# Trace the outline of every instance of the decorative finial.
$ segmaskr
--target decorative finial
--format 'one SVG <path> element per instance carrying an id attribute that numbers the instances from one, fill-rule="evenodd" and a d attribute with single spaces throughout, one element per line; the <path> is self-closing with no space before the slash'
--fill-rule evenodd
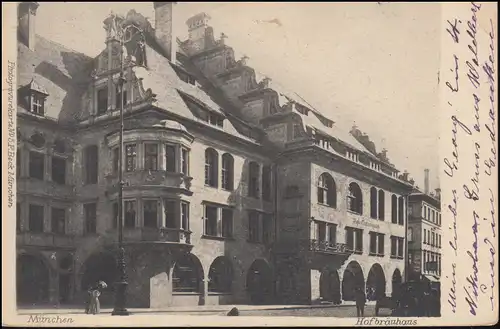
<path id="1" fill-rule="evenodd" d="M 248 61 L 249 57 L 245 55 L 244 54 L 240 60 L 240 64 L 244 66 L 247 64 L 247 59 Z"/>

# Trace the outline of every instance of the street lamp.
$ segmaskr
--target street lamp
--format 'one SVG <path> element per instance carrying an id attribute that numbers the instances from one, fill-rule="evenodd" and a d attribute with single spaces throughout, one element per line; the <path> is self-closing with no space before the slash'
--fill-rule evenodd
<path id="1" fill-rule="evenodd" d="M 120 123 L 119 146 L 119 177 L 118 212 L 119 216 L 118 227 L 118 253 L 117 262 L 119 273 L 119 278 L 115 285 L 115 304 L 111 315 L 116 315 L 125 316 L 130 314 L 126 307 L 126 291 L 128 283 L 126 273 L 125 251 L 123 245 L 123 197 L 123 190 L 125 183 L 123 179 L 123 160 L 124 146 L 123 142 L 124 128 L 124 124 L 125 84 L 126 80 L 124 72 L 124 49 L 125 45 L 132 40 L 133 36 L 139 34 L 144 41 L 144 33 L 137 27 L 133 25 L 129 25 L 116 30 L 116 34 L 119 39 L 120 45 L 120 73 L 118 83 L 118 89 L 120 93 Z M 130 61 L 129 68 L 133 65 Z M 133 33 L 132 29 L 135 29 L 135 34 Z"/>

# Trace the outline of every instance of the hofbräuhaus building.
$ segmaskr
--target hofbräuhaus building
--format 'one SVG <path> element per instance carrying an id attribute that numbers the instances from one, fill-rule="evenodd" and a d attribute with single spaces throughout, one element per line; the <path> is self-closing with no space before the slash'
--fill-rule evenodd
<path id="1" fill-rule="evenodd" d="M 117 244 L 120 105 L 124 99 L 123 220 L 128 282 L 128 307 L 160 308 L 175 305 L 316 303 L 352 300 L 354 287 L 362 287 L 372 296 L 375 291 L 390 294 L 404 278 L 406 196 L 413 186 L 406 173 L 400 173 L 358 128 L 341 127 L 297 95 L 281 90 L 268 78 L 260 79 L 244 58 L 237 59 L 224 34 L 216 36 L 203 13 L 186 20 L 189 38 L 183 41 L 174 36 L 172 26 L 175 4 L 167 2 L 154 2 L 154 26 L 132 9 L 125 17 L 111 15 L 104 20 L 106 35 L 100 55 L 92 58 L 37 35 L 37 2 L 24 2 L 19 5 L 18 71 L 17 228 L 17 304 L 82 304 L 88 287 L 101 279 L 110 285 L 101 298 L 102 305 L 110 305 L 113 300 L 112 284 L 116 279 L 116 248 Z M 119 30 L 132 24 L 144 32 L 127 35 L 124 47 L 120 47 Z M 118 88 L 120 72 L 124 77 L 124 89 Z"/>

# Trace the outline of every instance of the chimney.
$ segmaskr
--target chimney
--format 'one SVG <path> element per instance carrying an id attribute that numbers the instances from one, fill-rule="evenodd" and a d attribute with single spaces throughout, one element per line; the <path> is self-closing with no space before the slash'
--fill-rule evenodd
<path id="1" fill-rule="evenodd" d="M 200 13 L 190 18 L 186 22 L 188 28 L 189 36 L 189 40 L 192 46 L 195 51 L 200 51 L 205 49 L 206 34 L 208 27 L 208 22 L 211 17 L 205 13 Z"/>
<path id="2" fill-rule="evenodd" d="M 36 11 L 39 6 L 39 2 L 20 2 L 18 6 L 18 28 L 19 34 L 22 40 L 29 49 L 33 51 L 35 50 L 36 34 L 35 27 L 36 27 L 35 23 Z"/>
<path id="3" fill-rule="evenodd" d="M 177 38 L 174 32 L 175 25 L 173 22 L 174 17 L 173 14 L 173 8 L 176 2 L 154 2 L 155 18 L 155 35 L 157 40 L 162 48 L 166 53 L 167 57 L 171 62 L 175 64 L 176 60 L 177 44 Z"/>
<path id="4" fill-rule="evenodd" d="M 429 169 L 425 169 L 424 172 L 425 176 L 424 177 L 424 192 L 425 194 L 429 194 L 430 190 L 429 181 Z"/>
<path id="5" fill-rule="evenodd" d="M 441 190 L 440 188 L 436 188 L 435 191 L 436 198 L 440 199 L 441 197 Z"/>

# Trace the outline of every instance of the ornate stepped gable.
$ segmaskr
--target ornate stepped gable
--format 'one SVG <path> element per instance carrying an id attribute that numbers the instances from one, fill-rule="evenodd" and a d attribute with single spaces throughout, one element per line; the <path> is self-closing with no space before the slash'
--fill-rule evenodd
<path id="1" fill-rule="evenodd" d="M 361 162 L 368 166 L 375 163 L 380 165 L 380 171 L 397 178 L 413 183 L 406 172 L 398 176 L 398 171 L 387 157 L 387 150 L 378 153 L 375 145 L 368 136 L 356 128 L 350 131 L 345 131 L 331 120 L 326 117 L 312 105 L 296 93 L 288 91 L 275 83 L 268 77 L 257 74 L 254 69 L 248 66 L 248 56 L 243 56 L 237 61 L 234 56 L 234 50 L 226 44 L 227 36 L 222 32 L 219 39 L 215 39 L 213 28 L 208 25 L 209 16 L 202 13 L 188 19 L 187 24 L 190 32 L 188 40 L 180 43 L 180 47 L 199 70 L 217 87 L 221 90 L 239 112 L 239 116 L 252 123 L 261 126 L 267 133 L 269 142 L 282 146 L 295 139 L 312 138 L 317 134 L 322 135 L 329 139 L 328 143 L 333 150 L 347 156 L 349 152 L 359 153 Z M 288 117 L 289 122 L 287 127 L 276 123 L 280 120 L 269 123 L 274 116 Z M 293 132 L 288 134 L 287 129 Z"/>

